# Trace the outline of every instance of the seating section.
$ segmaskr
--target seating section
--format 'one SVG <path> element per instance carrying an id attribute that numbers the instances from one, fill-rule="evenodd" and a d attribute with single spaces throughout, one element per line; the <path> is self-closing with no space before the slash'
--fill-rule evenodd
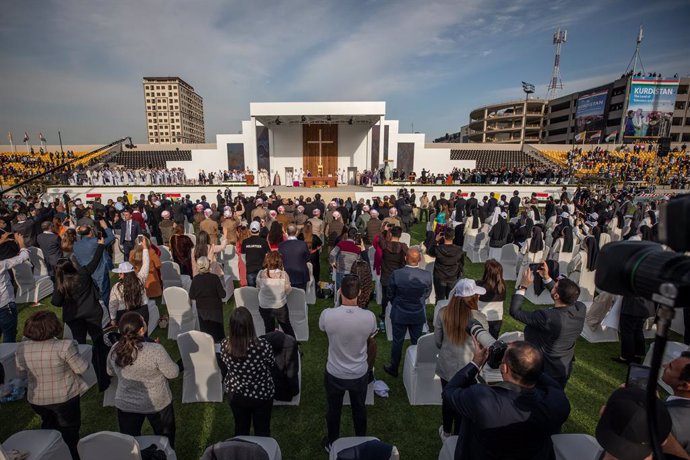
<path id="1" fill-rule="evenodd" d="M 112 161 L 127 168 L 135 169 L 146 168 L 166 168 L 166 162 L 171 161 L 192 161 L 191 150 L 162 150 L 158 151 L 154 150 L 152 151 L 123 151 L 113 157 Z"/>
<path id="2" fill-rule="evenodd" d="M 477 169 L 485 169 L 483 168 L 497 169 L 505 167 L 510 168 L 516 167 L 523 168 L 531 165 L 544 166 L 545 161 L 538 160 L 524 152 L 511 150 L 451 150 L 450 160 L 476 160 L 476 165 Z"/>
<path id="3" fill-rule="evenodd" d="M 8 187 L 35 176 L 55 167 L 75 159 L 79 159 L 74 165 L 81 165 L 90 159 L 82 159 L 88 152 L 84 151 L 76 152 L 68 151 L 63 154 L 59 152 L 40 152 L 28 153 L 24 152 L 0 152 L 0 172 L 2 176 L 2 187 Z"/>

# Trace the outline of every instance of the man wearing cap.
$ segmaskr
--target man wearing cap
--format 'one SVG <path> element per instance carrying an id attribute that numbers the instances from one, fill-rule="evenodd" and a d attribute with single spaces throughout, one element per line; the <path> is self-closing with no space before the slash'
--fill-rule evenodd
<path id="1" fill-rule="evenodd" d="M 601 458 L 605 460 L 652 460 L 653 457 L 647 417 L 646 391 L 639 388 L 620 388 L 613 392 L 601 411 L 601 415 L 595 431 L 595 438 L 606 452 Z M 690 458 L 673 434 L 672 429 L 672 419 L 666 406 L 659 400 L 655 398 L 654 409 L 657 421 L 656 434 L 662 449 L 667 460 L 672 460 L 680 458 Z"/>
<path id="2" fill-rule="evenodd" d="M 325 225 L 324 220 L 320 219 L 321 211 L 317 208 L 312 209 L 312 217 L 308 219 L 312 224 L 312 228 L 313 234 L 317 235 L 323 242 L 324 238 Z"/>
<path id="3" fill-rule="evenodd" d="M 551 436 L 557 434 L 570 413 L 570 405 L 564 392 L 556 382 L 542 370 L 543 360 L 542 353 L 535 347 L 527 342 L 517 341 L 509 344 L 499 368 L 503 381 L 495 385 L 477 384 L 476 379 L 488 356 L 488 350 L 473 338 L 475 348 L 472 361 L 454 375 L 443 391 L 443 398 L 462 419 L 454 458 L 479 460 L 490 459 L 512 459 L 549 460 L 554 458 Z"/>
<path id="4" fill-rule="evenodd" d="M 214 220 L 212 218 L 213 211 L 209 208 L 204 210 L 204 220 L 200 221 L 199 227 L 201 231 L 205 231 L 209 236 L 209 243 L 214 245 L 218 244 L 218 223 Z"/>
<path id="5" fill-rule="evenodd" d="M 668 410 L 672 420 L 672 432 L 685 451 L 690 455 L 690 351 L 683 351 L 680 356 L 671 361 L 665 366 L 662 377 L 663 381 L 672 388 L 673 394 L 666 399 L 665 404 Z"/>
<path id="6" fill-rule="evenodd" d="M 250 215 L 252 220 L 258 217 L 260 219 L 264 220 L 268 220 L 268 213 L 264 206 L 264 201 L 260 198 L 256 198 L 255 203 L 256 207 L 252 210 Z"/>
<path id="7" fill-rule="evenodd" d="M 141 232 L 141 228 L 138 222 L 132 219 L 132 212 L 131 208 L 126 208 L 121 214 L 122 219 L 120 222 L 120 243 L 123 249 L 123 255 L 125 261 L 129 260 L 129 252 L 133 249 L 134 243 Z"/>
<path id="8" fill-rule="evenodd" d="M 163 245 L 170 247 L 170 240 L 173 233 L 173 227 L 174 223 L 171 219 L 171 215 L 169 211 L 165 210 L 161 212 L 161 220 L 159 224 L 159 228 Z"/>
<path id="9" fill-rule="evenodd" d="M 583 329 L 586 310 L 585 305 L 577 300 L 581 291 L 576 283 L 566 278 L 561 279 L 555 282 L 550 277 L 547 263 L 543 262 L 538 271 L 544 282 L 545 287 L 549 290 L 554 303 L 553 307 L 528 312 L 522 309 L 522 305 L 527 288 L 533 283 L 533 277 L 532 270 L 525 270 L 521 280 L 513 296 L 510 307 L 510 315 L 515 319 L 525 324 L 525 340 L 540 349 L 544 355 L 544 372 L 552 376 L 564 389 L 570 376 L 575 358 L 575 344 Z"/>
<path id="10" fill-rule="evenodd" d="M 368 223 L 371 218 L 369 206 L 365 205 L 362 208 L 362 212 L 357 218 L 355 223 L 357 230 L 361 233 L 365 232 Z"/>
<path id="11" fill-rule="evenodd" d="M 375 209 L 371 209 L 369 212 L 370 217 L 365 227 L 365 232 L 367 237 L 367 241 L 369 245 L 373 244 L 374 240 L 376 236 L 381 234 L 382 230 L 383 224 L 379 217 L 379 212 Z"/>
<path id="12" fill-rule="evenodd" d="M 261 224 L 257 221 L 253 221 L 250 225 L 250 237 L 246 238 L 242 243 L 242 253 L 246 258 L 246 271 L 247 285 L 255 287 L 257 275 L 261 271 L 266 254 L 271 251 L 266 239 L 259 236 L 261 229 Z"/>
<path id="13" fill-rule="evenodd" d="M 406 261 L 407 265 L 393 272 L 388 280 L 387 293 L 392 305 L 390 313 L 392 328 L 393 342 L 391 350 L 391 364 L 384 367 L 385 372 L 397 378 L 405 334 L 409 331 L 412 345 L 416 344 L 423 331 L 423 326 L 426 322 L 426 301 L 432 289 L 432 274 L 418 267 L 422 255 L 418 248 L 411 248 L 407 250 Z"/>

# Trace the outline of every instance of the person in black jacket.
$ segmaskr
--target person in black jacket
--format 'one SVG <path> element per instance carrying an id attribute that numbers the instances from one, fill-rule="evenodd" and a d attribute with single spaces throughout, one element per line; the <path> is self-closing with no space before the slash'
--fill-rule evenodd
<path id="1" fill-rule="evenodd" d="M 225 337 L 224 331 L 223 310 L 223 302 L 226 292 L 219 276 L 210 272 L 210 262 L 207 257 L 203 256 L 197 259 L 196 263 L 199 273 L 193 278 L 189 292 L 189 296 L 191 300 L 195 300 L 199 318 L 200 331 L 208 334 L 212 336 L 215 343 L 220 343 Z"/>
<path id="2" fill-rule="evenodd" d="M 654 315 L 653 308 L 646 299 L 642 297 L 624 296 L 622 299 L 619 329 L 621 345 L 621 353 L 619 357 L 612 358 L 614 361 L 626 364 L 633 362 L 641 363 L 645 353 L 645 344 L 643 328 L 645 320 L 649 317 Z"/>
<path id="3" fill-rule="evenodd" d="M 97 249 L 91 261 L 85 266 L 81 266 L 71 259 L 61 259 L 56 266 L 56 282 L 51 302 L 54 306 L 61 307 L 63 311 L 63 320 L 70 329 L 73 337 L 79 344 L 86 344 L 86 334 L 90 336 L 93 342 L 92 360 L 98 381 L 100 391 L 106 391 L 110 381 L 106 371 L 106 360 L 108 351 L 103 341 L 103 335 L 102 324 L 104 312 L 100 302 L 101 297 L 98 288 L 93 281 L 91 275 L 97 268 L 103 256 L 105 239 L 101 237 L 98 241 Z"/>
<path id="4" fill-rule="evenodd" d="M 275 362 L 271 372 L 273 378 L 275 389 L 275 394 L 274 399 L 278 401 L 290 401 L 300 392 L 299 375 L 299 355 L 298 343 L 295 338 L 277 330 L 266 334 L 262 337 L 267 340 L 273 350 Z"/>
<path id="5" fill-rule="evenodd" d="M 508 208 L 509 212 L 509 218 L 513 218 L 517 217 L 519 211 L 520 203 L 521 205 L 521 200 L 519 196 L 519 193 L 516 189 L 513 193 L 513 197 L 510 199 Z"/>
<path id="6" fill-rule="evenodd" d="M 454 229 L 447 227 L 443 233 L 438 235 L 431 245 L 428 250 L 429 255 L 436 258 L 434 265 L 433 279 L 436 299 L 436 301 L 447 299 L 457 280 L 463 276 L 465 254 L 461 247 L 453 244 L 455 233 Z M 443 244 L 438 244 L 441 239 L 443 239 Z"/>

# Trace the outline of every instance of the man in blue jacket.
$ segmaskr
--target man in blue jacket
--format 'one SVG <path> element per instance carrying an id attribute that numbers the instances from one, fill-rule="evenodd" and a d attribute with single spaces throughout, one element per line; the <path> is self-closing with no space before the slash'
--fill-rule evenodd
<path id="1" fill-rule="evenodd" d="M 388 282 L 388 297 L 391 301 L 392 306 L 390 314 L 392 325 L 393 342 L 391 352 L 391 364 L 384 367 L 385 372 L 397 378 L 402 351 L 403 342 L 407 331 L 409 332 L 412 344 L 416 344 L 423 331 L 423 326 L 426 321 L 426 300 L 429 296 L 432 288 L 432 274 L 418 266 L 422 255 L 417 248 L 409 248 L 406 257 L 406 266 L 393 271 Z"/>
<path id="2" fill-rule="evenodd" d="M 73 250 L 74 255 L 80 265 L 84 267 L 90 263 L 97 249 L 99 236 L 94 228 L 87 226 L 78 227 L 78 234 L 81 235 L 81 239 L 75 242 Z M 107 308 L 108 307 L 111 286 L 110 283 L 109 272 L 113 268 L 110 254 L 105 250 L 97 268 L 92 275 L 92 279 L 98 288 L 101 295 L 101 299 Z M 104 244 L 107 249 L 113 243 L 114 239 L 113 231 L 108 227 L 105 220 L 101 219 L 98 223 L 104 233 Z"/>
<path id="3" fill-rule="evenodd" d="M 473 359 L 450 380 L 443 391 L 443 399 L 448 401 L 454 412 L 461 416 L 462 421 L 455 451 L 455 459 L 474 459 L 550 460 L 554 458 L 551 435 L 559 433 L 562 425 L 569 417 L 570 404 L 561 386 L 543 371 L 543 355 L 539 349 L 527 342 L 520 341 L 509 344 L 499 368 L 504 381 L 491 386 L 476 383 L 476 377 L 487 359 L 488 351 L 473 338 L 475 350 Z"/>

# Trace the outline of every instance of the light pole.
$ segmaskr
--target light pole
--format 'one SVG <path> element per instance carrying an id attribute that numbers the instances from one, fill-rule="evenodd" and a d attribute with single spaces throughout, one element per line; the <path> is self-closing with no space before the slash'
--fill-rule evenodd
<path id="1" fill-rule="evenodd" d="M 525 93 L 525 100 L 523 108 L 522 125 L 521 132 L 520 147 L 520 151 L 523 152 L 524 143 L 526 132 L 526 117 L 529 95 L 535 92 L 535 87 L 533 84 L 522 81 L 522 88 Z"/>

